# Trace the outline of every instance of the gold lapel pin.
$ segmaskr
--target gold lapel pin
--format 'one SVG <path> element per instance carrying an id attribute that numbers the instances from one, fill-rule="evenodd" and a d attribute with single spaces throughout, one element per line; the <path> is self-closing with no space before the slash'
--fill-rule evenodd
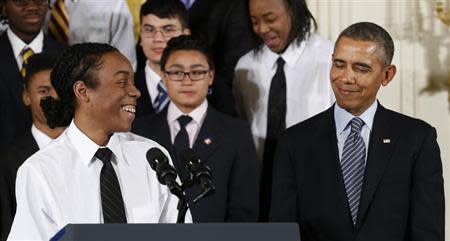
<path id="1" fill-rule="evenodd" d="M 389 139 L 383 139 L 383 143 L 388 144 L 392 141 Z"/>
<path id="2" fill-rule="evenodd" d="M 206 145 L 210 145 L 212 142 L 213 141 L 209 138 L 206 138 L 204 141 L 204 142 Z"/>

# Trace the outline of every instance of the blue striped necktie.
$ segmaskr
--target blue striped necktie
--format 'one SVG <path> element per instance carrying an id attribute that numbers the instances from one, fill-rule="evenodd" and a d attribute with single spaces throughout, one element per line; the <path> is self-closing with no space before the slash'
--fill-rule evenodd
<path id="1" fill-rule="evenodd" d="M 352 219 L 354 225 L 356 225 L 357 218 L 364 175 L 365 167 L 366 148 L 362 137 L 361 136 L 361 131 L 365 121 L 355 116 L 349 123 L 351 131 L 344 144 L 341 161 L 341 167 L 348 200 L 349 207 Z"/>
<path id="2" fill-rule="evenodd" d="M 189 9 L 191 4 L 190 5 L 191 1 L 192 0 L 181 0 L 181 2 L 185 5 L 186 9 Z"/>
<path id="3" fill-rule="evenodd" d="M 157 86 L 158 94 L 156 98 L 155 97 L 154 106 L 155 112 L 158 113 L 162 111 L 168 103 L 169 103 L 170 99 L 168 96 L 166 88 L 161 81 L 160 81 Z"/>

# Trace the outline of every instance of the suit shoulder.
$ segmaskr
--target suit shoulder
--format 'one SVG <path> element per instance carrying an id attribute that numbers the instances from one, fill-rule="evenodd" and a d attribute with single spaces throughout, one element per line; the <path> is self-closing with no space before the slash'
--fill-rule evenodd
<path id="1" fill-rule="evenodd" d="M 385 109 L 387 114 L 389 115 L 391 120 L 392 120 L 392 124 L 399 128 L 401 128 L 405 131 L 407 132 L 426 131 L 424 132 L 429 131 L 429 129 L 433 128 L 431 125 L 423 120 L 405 115 L 392 110 L 386 109 Z"/>
<path id="2" fill-rule="evenodd" d="M 216 110 L 214 110 L 214 115 L 216 115 L 216 118 L 220 119 L 222 123 L 223 128 L 228 131 L 235 131 L 239 132 L 247 128 L 250 130 L 250 124 L 245 121 L 241 119 L 236 118 L 218 111 Z"/>
<path id="3" fill-rule="evenodd" d="M 160 127 L 161 118 L 163 118 L 160 113 L 157 114 L 151 113 L 138 118 L 133 122 L 132 127 L 132 131 L 130 132 L 137 134 L 137 135 L 146 136 L 145 132 L 146 133 L 150 131 L 155 127 L 153 126 Z"/>
<path id="4" fill-rule="evenodd" d="M 57 53 L 61 50 L 62 50 L 68 47 L 67 46 L 59 42 L 58 42 L 47 35 L 44 35 L 44 47 L 46 50 L 47 51 L 51 51 Z"/>

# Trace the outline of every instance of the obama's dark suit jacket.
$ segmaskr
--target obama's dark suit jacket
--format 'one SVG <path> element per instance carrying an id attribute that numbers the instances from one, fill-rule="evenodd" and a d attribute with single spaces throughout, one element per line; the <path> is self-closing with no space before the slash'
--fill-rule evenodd
<path id="1" fill-rule="evenodd" d="M 274 172 L 270 221 L 291 221 L 299 223 L 302 241 L 444 241 L 444 196 L 442 166 L 439 148 L 436 139 L 436 130 L 425 122 L 392 111 L 378 105 L 371 131 L 365 172 L 356 226 L 353 227 L 340 165 L 334 116 L 334 107 L 288 129 L 280 140 L 274 163 Z"/>

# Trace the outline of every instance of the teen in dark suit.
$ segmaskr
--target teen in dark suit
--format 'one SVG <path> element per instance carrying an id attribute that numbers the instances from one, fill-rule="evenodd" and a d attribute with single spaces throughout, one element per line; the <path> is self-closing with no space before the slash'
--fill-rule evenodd
<path id="1" fill-rule="evenodd" d="M 47 124 L 42 110 L 39 103 L 41 99 L 48 96 L 57 97 L 56 93 L 51 84 L 50 79 L 50 73 L 52 68 L 56 61 L 56 56 L 48 53 L 42 53 L 31 56 L 28 61 L 22 96 L 23 103 L 30 109 L 33 122 L 32 126 L 21 136 L 13 140 L 10 144 L 1 147 L 0 168 L 0 240 L 5 240 L 9 232 L 14 216 L 16 208 L 15 189 L 15 183 L 17 170 L 21 166 L 23 162 L 40 149 L 46 146 L 52 140 L 57 137 L 63 132 L 64 128 L 59 128 L 51 129 Z"/>
<path id="2" fill-rule="evenodd" d="M 167 87 L 171 102 L 166 110 L 152 117 L 146 117 L 135 121 L 133 128 L 134 132 L 157 141 L 171 152 L 175 166 L 182 180 L 186 178 L 185 161 L 180 154 L 190 148 L 211 168 L 213 180 L 216 188 L 216 192 L 190 207 L 194 222 L 256 221 L 258 214 L 258 196 L 259 164 L 249 127 L 245 122 L 220 113 L 208 104 L 206 97 L 208 90 L 208 86 L 212 84 L 214 73 L 214 67 L 203 42 L 191 36 L 180 36 L 169 41 L 161 60 L 161 65 L 164 72 L 164 82 Z M 194 187 L 186 190 L 189 203 L 201 193 L 201 188 Z M 183 125 L 183 119 L 187 120 Z"/>
<path id="3" fill-rule="evenodd" d="M 442 167 L 439 148 L 436 139 L 436 130 L 427 123 L 386 109 L 376 101 L 376 95 L 380 86 L 389 84 L 396 72 L 395 66 L 391 64 L 394 48 L 393 40 L 384 29 L 372 23 L 355 23 L 342 32 L 336 42 L 333 57 L 333 65 L 330 73 L 333 90 L 336 96 L 336 104 L 329 109 L 287 130 L 279 143 L 274 165 L 274 179 L 272 192 L 271 221 L 294 221 L 299 223 L 302 241 L 345 241 L 349 240 L 362 241 L 377 241 L 381 240 L 402 241 L 410 240 L 421 241 L 444 241 L 444 197 Z"/>
<path id="4" fill-rule="evenodd" d="M 48 1 L 22 1 L 0 0 L 3 7 L 3 13 L 6 17 L 8 21 L 9 27 L 5 33 L 0 36 L 0 67 L 0 86 L 6 87 L 5 94 L 0 95 L 0 108 L 7 114 L 7 118 L 0 118 L 0 125 L 1 130 L 0 139 L 0 146 L 9 143 L 15 136 L 19 136 L 28 131 L 31 126 L 31 121 L 30 114 L 25 108 L 22 102 L 21 97 L 23 82 L 21 71 L 24 59 L 21 54 L 25 49 L 30 48 L 35 54 L 44 51 L 57 50 L 63 47 L 43 34 L 42 28 L 48 8 Z"/>

